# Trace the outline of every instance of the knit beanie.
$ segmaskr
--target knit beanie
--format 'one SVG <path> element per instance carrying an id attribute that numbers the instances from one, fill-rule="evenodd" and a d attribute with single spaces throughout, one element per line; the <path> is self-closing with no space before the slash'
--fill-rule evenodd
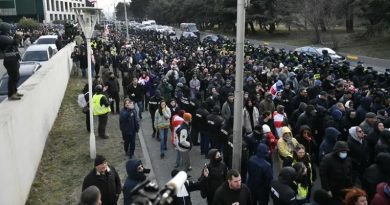
<path id="1" fill-rule="evenodd" d="M 107 161 L 105 157 L 101 155 L 97 155 L 94 162 L 95 167 L 101 164 L 102 164 Z"/>
<path id="2" fill-rule="evenodd" d="M 183 118 L 186 122 L 187 122 L 191 121 L 192 117 L 193 116 L 189 113 L 184 113 Z"/>

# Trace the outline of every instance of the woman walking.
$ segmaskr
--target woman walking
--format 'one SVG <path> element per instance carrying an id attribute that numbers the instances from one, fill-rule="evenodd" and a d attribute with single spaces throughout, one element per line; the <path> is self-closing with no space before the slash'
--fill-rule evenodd
<path id="1" fill-rule="evenodd" d="M 158 109 L 155 113 L 155 118 L 154 127 L 159 130 L 160 146 L 160 158 L 164 158 L 165 155 L 164 152 L 167 148 L 167 141 L 168 131 L 170 127 L 170 122 L 171 112 L 166 103 L 164 100 L 162 100 Z"/>

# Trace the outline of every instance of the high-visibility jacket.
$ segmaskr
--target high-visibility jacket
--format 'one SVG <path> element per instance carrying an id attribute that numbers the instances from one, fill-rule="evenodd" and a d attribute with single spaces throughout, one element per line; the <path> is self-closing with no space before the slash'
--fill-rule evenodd
<path id="1" fill-rule="evenodd" d="M 110 107 L 107 107 L 103 105 L 103 106 L 100 104 L 101 98 L 105 95 L 101 94 L 95 94 L 93 97 L 93 115 L 101 115 L 111 112 L 111 111 Z"/>

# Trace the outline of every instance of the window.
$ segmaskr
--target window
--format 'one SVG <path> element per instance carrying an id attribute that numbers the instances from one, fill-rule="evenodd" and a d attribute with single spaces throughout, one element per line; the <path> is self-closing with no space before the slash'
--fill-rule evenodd
<path id="1" fill-rule="evenodd" d="M 65 9 L 67 12 L 69 8 L 68 7 L 68 2 L 65 2 Z"/>
<path id="2" fill-rule="evenodd" d="M 61 7 L 61 12 L 65 11 L 64 10 L 64 6 L 63 3 L 65 3 L 61 1 L 60 3 Z"/>
<path id="3" fill-rule="evenodd" d="M 58 15 L 56 13 L 55 16 L 54 20 L 58 20 Z"/>
<path id="4" fill-rule="evenodd" d="M 59 3 L 60 2 L 56 1 L 56 11 L 59 11 Z"/>
<path id="5" fill-rule="evenodd" d="M 62 16 L 63 15 L 59 14 L 59 20 L 62 20 Z"/>
<path id="6" fill-rule="evenodd" d="M 72 19 L 75 20 L 75 15 L 72 15 Z"/>
<path id="7" fill-rule="evenodd" d="M 78 2 L 77 7 L 80 7 L 80 4 Z"/>
<path id="8" fill-rule="evenodd" d="M 50 3 L 51 6 L 51 10 L 54 11 L 54 0 L 52 0 L 50 1 L 51 5 Z"/>
<path id="9" fill-rule="evenodd" d="M 50 14 L 50 21 L 51 21 L 55 20 L 53 18 L 53 14 Z"/>
<path id="10" fill-rule="evenodd" d="M 50 7 L 49 0 L 46 0 L 46 8 L 49 12 L 50 11 Z"/>
<path id="11" fill-rule="evenodd" d="M 71 20 L 71 16 L 72 15 L 68 14 L 68 18 L 67 19 Z"/>

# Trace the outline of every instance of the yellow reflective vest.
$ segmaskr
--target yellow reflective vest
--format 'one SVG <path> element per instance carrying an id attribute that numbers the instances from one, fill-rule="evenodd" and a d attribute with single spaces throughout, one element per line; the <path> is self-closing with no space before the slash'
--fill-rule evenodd
<path id="1" fill-rule="evenodd" d="M 103 106 L 100 104 L 101 98 L 105 95 L 101 94 L 95 94 L 93 97 L 92 101 L 93 103 L 93 115 L 101 115 L 111 112 L 111 111 L 110 107 L 107 107 L 103 105 Z"/>

